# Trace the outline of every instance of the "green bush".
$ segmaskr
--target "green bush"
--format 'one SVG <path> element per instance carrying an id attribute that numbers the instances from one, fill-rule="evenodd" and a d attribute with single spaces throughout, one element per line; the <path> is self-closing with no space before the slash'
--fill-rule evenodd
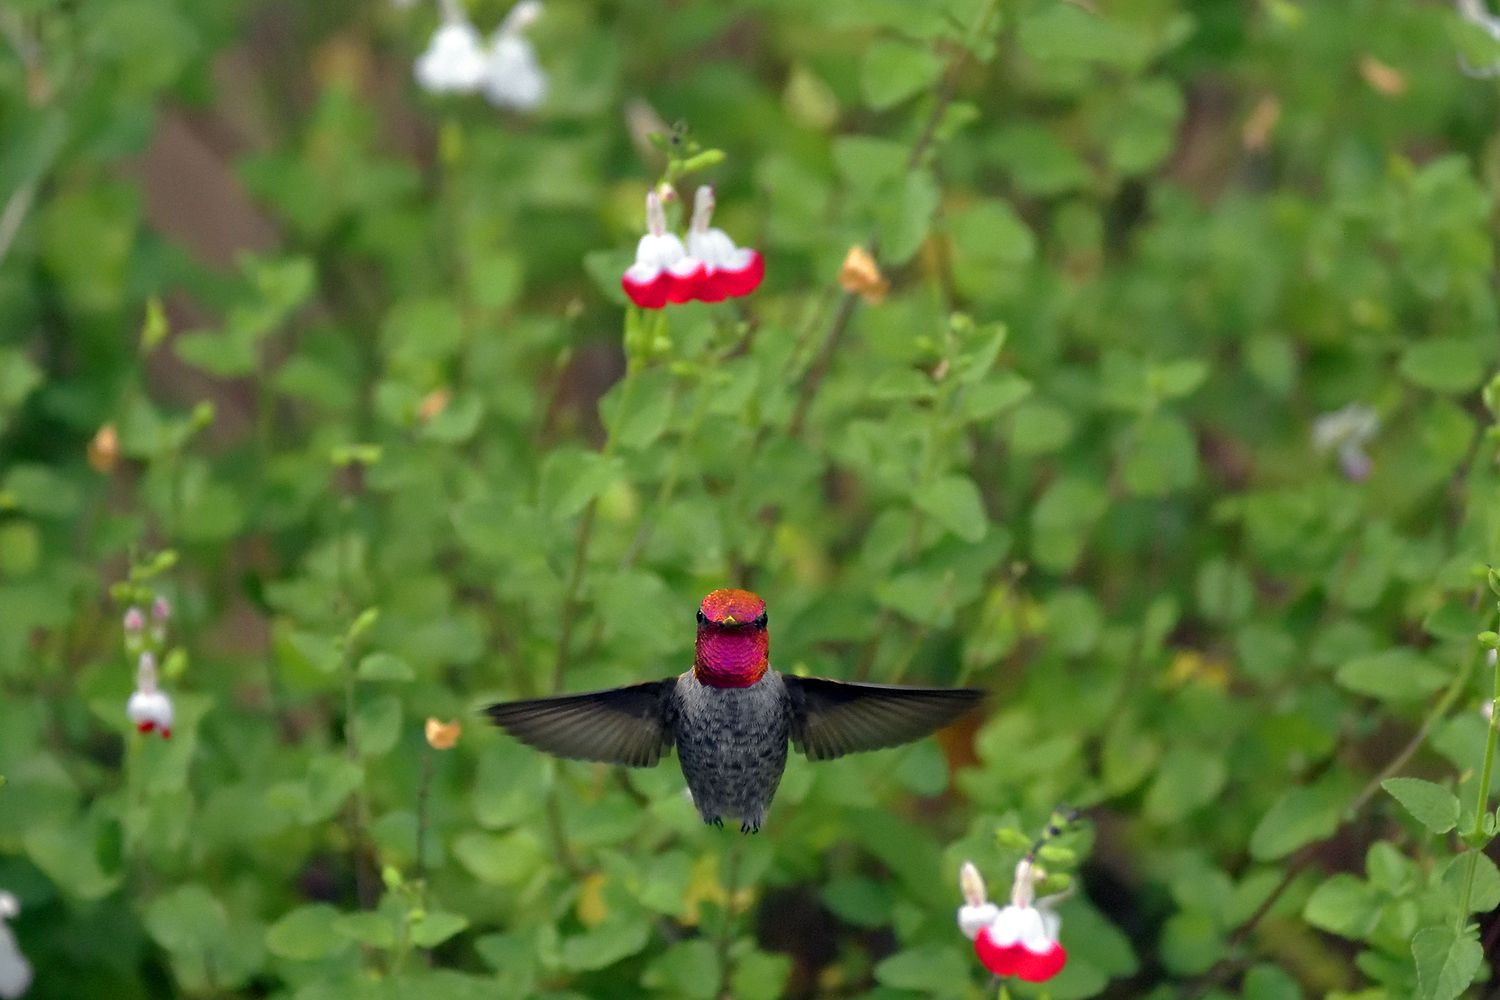
<path id="1" fill-rule="evenodd" d="M 17 0 L 0 16 L 0 883 L 22 906 L 8 925 L 37 974 L 28 997 L 984 997 L 997 990 L 954 925 L 959 862 L 972 857 L 996 889 L 1057 807 L 1082 810 L 1053 864 L 1075 883 L 1060 909 L 1069 965 L 1047 985 L 1001 984 L 1013 996 L 1455 998 L 1489 980 L 1500 873 L 1481 848 L 1495 835 L 1492 634 L 1500 526 L 1493 189 L 1500 183 L 1496 86 L 1460 71 L 1495 64 L 1500 44 L 1440 3 L 1144 0 L 764 0 L 748 5 L 551 2 L 528 31 L 549 90 L 535 110 L 418 89 L 411 69 L 440 20 L 432 5 L 161 0 Z M 673 764 L 636 772 L 548 760 L 481 724 L 485 702 L 664 677 L 689 665 L 696 600 L 725 585 L 756 587 L 774 608 L 773 661 L 785 672 L 990 689 L 983 712 L 934 741 L 813 766 L 795 756 L 760 837 L 702 827 Z M 717 186 L 718 226 L 765 255 L 767 278 L 754 296 L 640 311 L 620 291 L 648 187 L 699 148 L 723 150 L 673 181 Z M 134 731 L 124 713 L 141 647 L 152 648 L 175 710 L 170 741 Z M 171 623 L 123 642 L 121 614 L 160 595 Z M 427 718 L 463 723 L 451 752 L 423 739 Z M 467 16 L 488 32 L 509 6 L 483 0 Z"/>

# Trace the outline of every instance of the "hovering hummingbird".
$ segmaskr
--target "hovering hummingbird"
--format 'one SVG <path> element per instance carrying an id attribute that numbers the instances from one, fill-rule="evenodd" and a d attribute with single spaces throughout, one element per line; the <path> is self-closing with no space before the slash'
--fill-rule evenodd
<path id="1" fill-rule="evenodd" d="M 855 683 L 783 674 L 768 667 L 769 633 L 765 601 L 750 591 L 722 588 L 707 595 L 700 605 L 693 667 L 679 676 L 607 690 L 495 704 L 485 709 L 491 720 L 523 743 L 561 757 L 644 767 L 654 766 L 674 745 L 694 803 L 705 823 L 722 826 L 724 816 L 741 819 L 741 832 L 758 832 L 784 771 L 789 742 L 813 761 L 912 742 L 952 722 L 983 695 L 974 688 L 926 688 Z"/>

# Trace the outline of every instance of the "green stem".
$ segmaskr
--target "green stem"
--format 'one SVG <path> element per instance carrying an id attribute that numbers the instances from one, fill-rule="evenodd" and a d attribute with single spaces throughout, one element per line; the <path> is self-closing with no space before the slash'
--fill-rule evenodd
<path id="1" fill-rule="evenodd" d="M 732 954 L 734 935 L 738 922 L 737 899 L 739 893 L 745 838 L 739 837 L 733 841 L 728 860 L 726 899 L 723 915 L 723 920 L 716 943 L 716 950 L 719 960 L 720 980 L 715 996 L 728 998 L 731 994 L 734 965 Z"/>
<path id="2" fill-rule="evenodd" d="M 1484 838 L 1483 820 L 1488 811 L 1488 800 L 1498 735 L 1500 735 L 1500 700 L 1500 658 L 1495 658 L 1493 665 L 1493 685 L 1491 705 L 1491 714 L 1488 727 L 1485 753 L 1480 779 L 1473 825 L 1469 839 L 1470 847 L 1458 919 L 1458 928 L 1460 932 L 1468 921 L 1473 884 L 1476 873 L 1478 858 L 1483 849 L 1480 845 Z"/>

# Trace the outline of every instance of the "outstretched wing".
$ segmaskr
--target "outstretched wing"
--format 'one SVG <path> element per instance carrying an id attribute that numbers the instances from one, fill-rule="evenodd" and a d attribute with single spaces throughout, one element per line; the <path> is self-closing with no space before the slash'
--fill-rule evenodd
<path id="1" fill-rule="evenodd" d="M 857 683 L 783 675 L 793 710 L 791 737 L 795 748 L 812 760 L 832 759 L 851 753 L 895 746 L 918 739 L 954 721 L 983 696 L 983 690 L 972 688 L 925 688 Z"/>
<path id="2" fill-rule="evenodd" d="M 676 677 L 653 682 L 592 692 L 493 704 L 484 709 L 492 721 L 523 743 L 560 757 L 643 767 L 654 766 L 672 745 L 671 696 Z"/>

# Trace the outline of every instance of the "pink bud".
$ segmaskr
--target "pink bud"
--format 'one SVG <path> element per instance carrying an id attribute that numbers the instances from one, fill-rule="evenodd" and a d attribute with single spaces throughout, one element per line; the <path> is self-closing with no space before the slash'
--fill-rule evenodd
<path id="1" fill-rule="evenodd" d="M 123 614 L 123 628 L 128 636 L 136 636 L 143 632 L 145 627 L 145 616 L 138 607 L 132 606 Z"/>
<path id="2" fill-rule="evenodd" d="M 171 606 L 168 600 L 162 596 L 156 596 L 152 605 L 151 614 L 154 621 L 160 623 L 165 623 L 170 619 L 171 613 Z"/>

